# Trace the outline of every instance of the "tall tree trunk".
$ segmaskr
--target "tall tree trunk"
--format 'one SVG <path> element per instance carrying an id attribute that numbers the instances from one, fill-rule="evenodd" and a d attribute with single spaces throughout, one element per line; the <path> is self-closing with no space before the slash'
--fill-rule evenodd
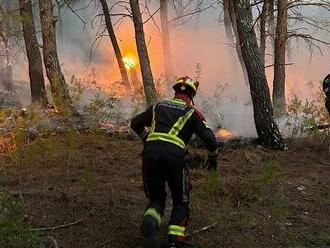
<path id="1" fill-rule="evenodd" d="M 69 116 L 78 114 L 73 107 L 68 88 L 63 73 L 62 73 L 58 57 L 56 41 L 56 28 L 55 30 L 56 20 L 53 14 L 53 7 L 52 0 L 39 0 L 40 15 L 42 31 L 43 43 L 43 53 L 45 66 L 48 79 L 50 83 L 53 100 L 60 113 Z"/>
<path id="2" fill-rule="evenodd" d="M 171 52 L 170 43 L 170 39 L 168 17 L 168 1 L 166 0 L 160 0 L 160 19 L 161 23 L 162 41 L 163 61 L 164 65 L 164 69 L 165 79 L 167 84 L 171 83 L 173 80 L 173 69 Z"/>
<path id="3" fill-rule="evenodd" d="M 232 25 L 230 11 L 229 12 L 230 4 L 230 0 L 223 0 L 224 19 L 224 24 L 225 28 L 226 38 L 228 41 L 233 42 L 233 38 Z"/>
<path id="4" fill-rule="evenodd" d="M 10 43 L 10 35 L 7 33 L 10 32 L 12 23 L 11 24 L 12 19 L 10 15 L 5 16 L 0 19 L 2 19 L 0 23 L 0 36 L 5 47 L 5 62 L 1 77 L 2 77 L 5 90 L 10 91 L 8 92 L 13 92 L 13 80 L 12 67 L 10 51 L 11 46 Z M 12 7 L 12 1 L 4 1 L 3 4 L 3 10 L 1 10 L 8 13 L 11 11 Z"/>
<path id="5" fill-rule="evenodd" d="M 280 116 L 285 114 L 286 103 L 285 96 L 285 81 L 286 75 L 285 71 L 286 55 L 286 48 L 287 26 L 287 20 L 288 22 L 287 13 L 287 4 L 288 4 L 287 0 L 278 0 L 277 3 L 278 14 L 277 15 L 276 33 L 275 40 L 275 53 L 274 70 L 273 93 L 273 104 L 276 116 Z"/>
<path id="6" fill-rule="evenodd" d="M 123 60 L 122 54 L 117 40 L 113 26 L 109 9 L 108 5 L 106 1 L 107 0 L 100 0 L 102 7 L 105 19 L 105 23 L 107 28 L 110 39 L 115 53 L 116 58 L 123 82 L 128 92 L 131 92 L 131 89 L 127 71 L 124 65 Z"/>
<path id="7" fill-rule="evenodd" d="M 273 52 L 275 49 L 275 41 L 274 43 L 275 37 L 276 28 L 275 21 L 275 0 L 268 0 L 269 2 L 268 14 L 269 16 L 269 30 L 271 41 Z"/>
<path id="8" fill-rule="evenodd" d="M 260 52 L 255 32 L 253 28 L 253 22 L 252 11 L 249 0 L 232 0 L 237 14 L 237 29 L 240 40 L 240 45 L 247 70 L 249 81 L 254 110 L 254 117 L 256 129 L 262 145 L 270 146 L 277 149 L 284 149 L 285 145 L 282 137 L 277 126 L 272 117 L 273 111 L 271 103 L 270 94 L 263 65 L 261 59 Z"/>
<path id="9" fill-rule="evenodd" d="M 141 14 L 138 0 L 130 0 L 130 4 L 132 13 L 135 32 L 135 37 L 138 54 L 140 63 L 141 71 L 146 99 L 148 106 L 150 106 L 155 103 L 156 103 L 157 99 L 157 94 L 154 83 L 148 52 L 145 40 L 145 36 L 143 26 L 142 18 Z"/>
<path id="10" fill-rule="evenodd" d="M 237 14 L 232 0 L 229 0 L 228 3 L 228 10 L 230 17 L 231 22 L 232 24 L 232 28 L 234 32 L 236 41 L 236 50 L 238 57 L 242 70 L 245 83 L 248 84 L 249 80 L 248 79 L 248 75 L 246 69 L 245 63 L 242 54 L 240 44 L 240 38 L 238 34 L 237 25 Z"/>
<path id="11" fill-rule="evenodd" d="M 38 103 L 45 107 L 47 106 L 48 102 L 46 93 L 43 69 L 42 59 L 37 38 L 31 0 L 19 0 L 20 9 L 20 13 L 22 21 L 22 25 L 24 38 L 27 55 L 28 61 L 30 82 L 31 96 L 32 103 Z"/>
<path id="12" fill-rule="evenodd" d="M 268 14 L 269 4 L 269 0 L 264 0 L 262 11 L 260 18 L 260 50 L 262 63 L 265 65 L 265 61 L 266 43 L 266 37 L 267 39 L 266 30 L 266 25 Z"/>

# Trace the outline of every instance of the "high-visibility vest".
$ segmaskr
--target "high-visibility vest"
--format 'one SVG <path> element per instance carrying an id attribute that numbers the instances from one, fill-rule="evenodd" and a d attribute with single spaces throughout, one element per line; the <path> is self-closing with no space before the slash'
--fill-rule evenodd
<path id="1" fill-rule="evenodd" d="M 183 140 L 180 138 L 178 136 L 180 132 L 191 117 L 195 110 L 196 109 L 193 109 L 189 110 L 186 114 L 182 116 L 177 120 L 168 133 L 156 132 L 155 131 L 156 122 L 155 119 L 156 112 L 155 111 L 156 105 L 154 105 L 153 108 L 153 116 L 151 128 L 150 132 L 148 136 L 147 141 L 154 141 L 158 140 L 168 142 L 176 145 L 182 148 L 184 150 L 186 146 Z M 171 100 L 172 103 L 179 104 L 186 104 L 182 102 L 174 99 L 175 100 Z"/>

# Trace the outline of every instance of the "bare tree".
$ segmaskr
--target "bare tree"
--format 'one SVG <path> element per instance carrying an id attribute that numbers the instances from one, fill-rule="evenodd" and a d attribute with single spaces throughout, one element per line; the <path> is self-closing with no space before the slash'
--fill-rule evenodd
<path id="1" fill-rule="evenodd" d="M 133 20 L 135 32 L 135 37 L 138 53 L 140 63 L 141 71 L 146 99 L 148 106 L 152 105 L 152 104 L 156 103 L 157 99 L 157 94 L 154 83 L 148 52 L 146 44 L 142 18 L 140 10 L 139 1 L 137 0 L 129 0 L 132 13 Z"/>
<path id="2" fill-rule="evenodd" d="M 43 66 L 42 59 L 37 38 L 34 19 L 31 0 L 19 0 L 20 10 L 22 25 L 23 33 L 25 44 L 28 61 L 29 71 L 30 84 L 31 94 L 32 103 L 39 103 L 43 106 L 46 107 L 48 103 L 46 92 L 45 85 L 43 70 Z"/>
<path id="3" fill-rule="evenodd" d="M 278 0 L 277 3 L 278 14 L 277 15 L 276 33 L 275 40 L 275 47 L 274 70 L 273 93 L 273 104 L 276 116 L 279 116 L 285 113 L 286 104 L 285 95 L 285 84 L 286 72 L 285 73 L 286 54 L 287 28 L 288 24 L 288 0 Z"/>
<path id="4" fill-rule="evenodd" d="M 115 54 L 122 79 L 127 91 L 130 92 L 131 90 L 130 84 L 127 71 L 124 65 L 122 54 L 117 40 L 113 26 L 109 9 L 108 5 L 106 1 L 107 0 L 100 0 L 101 6 L 102 4 L 103 13 L 105 18 L 105 22 L 108 32 L 111 41 Z"/>
<path id="5" fill-rule="evenodd" d="M 284 149 L 285 145 L 282 137 L 277 126 L 272 117 L 273 113 L 269 90 L 265 73 L 255 32 L 253 26 L 253 22 L 252 9 L 249 0 L 232 0 L 233 5 L 237 16 L 237 32 L 239 37 L 241 50 L 243 59 L 244 59 L 248 75 L 250 88 L 254 110 L 254 117 L 256 129 L 262 145 L 270 146 L 277 149 Z"/>
<path id="6" fill-rule="evenodd" d="M 44 60 L 47 76 L 49 80 L 54 103 L 58 109 L 62 114 L 70 116 L 77 114 L 76 110 L 73 107 L 69 92 L 63 73 L 62 73 L 58 57 L 56 41 L 56 30 L 55 32 L 56 19 L 53 15 L 53 7 L 52 0 L 39 0 L 40 16 L 42 29 L 43 45 L 43 52 Z"/>
<path id="7" fill-rule="evenodd" d="M 170 83 L 173 79 L 173 69 L 171 52 L 170 41 L 169 25 L 168 14 L 168 1 L 166 0 L 160 0 L 160 15 L 162 43 L 163 57 L 164 69 L 165 79 L 167 83 Z"/>

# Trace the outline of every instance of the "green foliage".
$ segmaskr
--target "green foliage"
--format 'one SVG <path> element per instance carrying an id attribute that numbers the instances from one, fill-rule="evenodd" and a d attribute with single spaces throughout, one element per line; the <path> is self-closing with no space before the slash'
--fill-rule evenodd
<path id="1" fill-rule="evenodd" d="M 21 204 L 11 198 L 7 192 L 1 191 L 0 194 L 0 247 L 13 248 L 30 248 L 39 247 L 39 234 L 36 232 L 30 232 L 23 220 L 23 210 Z"/>
<path id="2" fill-rule="evenodd" d="M 72 75 L 69 86 L 70 94 L 72 101 L 77 104 L 80 101 L 83 94 L 86 88 L 86 82 L 83 80 L 79 78 L 78 78 L 74 75 Z"/>
<path id="3" fill-rule="evenodd" d="M 218 190 L 220 190 L 219 189 L 221 185 L 221 181 L 220 176 L 218 171 L 211 171 L 210 173 L 209 171 L 209 176 L 206 184 L 207 192 L 208 194 L 212 194 Z"/>
<path id="4" fill-rule="evenodd" d="M 263 172 L 260 179 L 261 181 L 264 185 L 268 185 L 272 183 L 277 183 L 279 179 L 279 177 L 276 171 L 275 165 L 273 161 L 267 161 L 263 168 Z"/>
<path id="5" fill-rule="evenodd" d="M 291 130 L 291 138 L 296 138 L 304 136 L 307 136 L 322 140 L 329 135 L 329 131 L 325 130 L 317 130 L 317 125 L 325 123 L 330 123 L 330 118 L 325 107 L 325 96 L 320 86 L 313 100 L 307 100 L 303 101 L 296 96 L 295 95 L 287 106 L 288 119 L 287 120 L 285 126 Z"/>
<path id="6" fill-rule="evenodd" d="M 84 186 L 86 192 L 90 191 L 94 186 L 96 183 L 96 178 L 93 174 L 90 168 L 89 167 L 84 169 L 83 174 L 81 180 L 83 182 Z"/>
<path id="7" fill-rule="evenodd" d="M 115 122 L 123 121 L 126 119 L 121 115 L 122 114 L 115 109 L 118 105 L 118 99 L 112 96 L 105 98 L 107 97 L 101 97 L 98 93 L 92 100 L 89 105 L 88 105 L 84 107 L 84 111 L 90 115 L 92 119 L 92 123 L 90 123 L 90 130 L 91 132 L 96 134 L 103 133 L 104 125 L 106 126 L 112 124 L 109 122 L 112 122 L 117 121 Z"/>
<path id="8" fill-rule="evenodd" d="M 85 107 L 85 112 L 94 116 L 98 118 L 98 119 L 103 118 L 107 118 L 111 117 L 113 113 L 112 113 L 107 110 L 112 109 L 113 109 L 118 101 L 115 97 L 111 96 L 108 98 L 101 97 L 99 94 L 96 94 L 94 98 L 89 105 Z"/>
<path id="9" fill-rule="evenodd" d="M 310 238 L 309 236 L 310 241 L 313 245 L 313 247 L 329 247 L 330 243 L 330 233 L 322 230 L 317 230 L 310 234 Z"/>
<path id="10" fill-rule="evenodd" d="M 5 102 L 3 98 L 1 98 L 0 101 L 0 110 L 3 110 Z"/>

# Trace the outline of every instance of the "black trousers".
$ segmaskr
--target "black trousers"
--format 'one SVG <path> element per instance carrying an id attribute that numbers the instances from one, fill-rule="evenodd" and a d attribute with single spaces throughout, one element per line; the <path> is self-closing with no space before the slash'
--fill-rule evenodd
<path id="1" fill-rule="evenodd" d="M 166 151 L 161 152 L 157 151 L 148 151 L 143 153 L 143 178 L 145 191 L 149 201 L 147 209 L 155 209 L 162 217 L 164 212 L 166 196 L 166 191 L 165 187 L 167 182 L 171 193 L 173 205 L 170 222 L 170 227 L 174 225 L 175 226 L 186 227 L 189 216 L 189 194 L 191 187 L 187 169 L 185 163 L 184 156 L 180 155 L 166 153 Z M 183 236 L 182 234 L 177 236 Z"/>

